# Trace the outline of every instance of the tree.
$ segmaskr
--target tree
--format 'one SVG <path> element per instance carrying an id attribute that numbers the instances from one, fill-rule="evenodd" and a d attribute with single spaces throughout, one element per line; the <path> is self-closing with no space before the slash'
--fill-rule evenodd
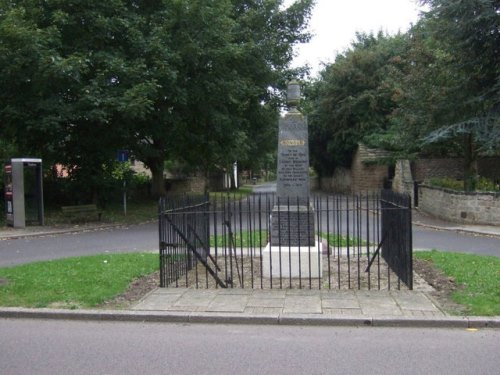
<path id="1" fill-rule="evenodd" d="M 22 1 L 14 3 L 7 1 L 1 2 L 0 33 L 1 65 L 2 85 L 0 118 L 3 126 L 2 134 L 18 146 L 20 152 L 42 156 L 48 165 L 58 162 L 68 166 L 71 176 L 87 188 L 87 197 L 96 200 L 101 180 L 116 156 L 116 151 L 121 141 L 115 117 L 125 92 L 116 77 L 132 72 L 133 64 L 127 63 L 123 55 L 121 46 L 125 44 L 127 37 L 127 10 L 122 1 L 81 1 L 69 2 L 52 0 L 44 2 Z"/>
<path id="2" fill-rule="evenodd" d="M 500 32 L 498 28 L 498 15 L 500 11 L 500 3 L 496 0 L 474 0 L 470 1 L 450 0 L 425 0 L 421 2 L 429 5 L 430 9 L 424 21 L 424 27 L 431 36 L 436 49 L 444 56 L 439 62 L 440 75 L 450 77 L 439 86 L 443 92 L 441 105 L 428 106 L 427 112 L 433 119 L 434 127 L 426 133 L 424 147 L 437 141 L 461 138 L 464 158 L 464 190 L 473 190 L 475 178 L 477 174 L 476 159 L 480 152 L 489 149 L 490 153 L 500 142 L 498 113 L 500 93 L 500 73 L 498 60 L 500 41 Z M 421 82 L 435 82 L 436 76 L 428 69 Z"/>
<path id="3" fill-rule="evenodd" d="M 321 73 L 319 80 L 308 89 L 310 133 L 311 151 L 311 158 L 314 166 L 320 175 L 331 175 L 336 166 L 350 167 L 352 155 L 358 143 L 371 134 L 383 132 L 389 128 L 392 114 L 396 106 L 394 98 L 398 93 L 398 89 L 388 77 L 392 70 L 400 64 L 401 59 L 400 55 L 404 53 L 407 45 L 404 34 L 390 37 L 380 33 L 376 35 L 357 34 L 357 39 L 348 51 L 337 56 L 334 63 L 326 67 Z"/>
<path id="4" fill-rule="evenodd" d="M 16 143 L 22 152 L 42 153 L 44 158 L 70 166 L 72 176 L 93 186 L 94 194 L 102 174 L 109 170 L 118 149 L 127 148 L 146 163 L 153 173 L 153 187 L 156 194 L 164 193 L 163 172 L 165 159 L 181 159 L 208 171 L 215 164 L 232 162 L 237 158 L 250 159 L 250 137 L 256 134 L 256 129 L 268 129 L 272 115 L 277 113 L 279 103 L 275 89 L 283 87 L 287 77 L 296 74 L 288 69 L 294 44 L 308 40 L 304 29 L 310 14 L 313 0 L 300 0 L 288 9 L 281 9 L 282 0 L 166 0 L 155 2 L 139 0 L 83 1 L 50 0 L 42 2 L 28 0 L 13 2 L 2 0 L 0 4 L 0 74 L 5 78 L 0 87 L 2 135 Z"/>

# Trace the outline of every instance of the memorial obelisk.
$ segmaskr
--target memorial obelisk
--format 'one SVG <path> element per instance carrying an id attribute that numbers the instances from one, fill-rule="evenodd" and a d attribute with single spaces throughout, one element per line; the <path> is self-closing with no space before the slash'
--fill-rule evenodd
<path id="1" fill-rule="evenodd" d="M 277 185 L 276 200 L 271 219 L 271 235 L 270 242 L 263 253 L 263 266 L 264 276 L 271 277 L 321 277 L 322 271 L 321 245 L 315 241 L 314 211 L 310 201 L 308 128 L 306 119 L 297 108 L 300 102 L 300 83 L 293 81 L 288 84 L 287 93 L 288 112 L 279 120 L 278 154 Z"/>

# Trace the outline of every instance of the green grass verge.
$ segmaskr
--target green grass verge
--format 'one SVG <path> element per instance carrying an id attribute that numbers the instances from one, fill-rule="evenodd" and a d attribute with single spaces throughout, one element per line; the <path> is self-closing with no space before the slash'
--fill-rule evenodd
<path id="1" fill-rule="evenodd" d="M 330 246 L 338 247 L 357 246 L 366 246 L 367 242 L 356 237 L 348 237 L 346 236 L 322 232 L 320 234 L 321 238 L 327 240 Z"/>
<path id="2" fill-rule="evenodd" d="M 234 200 L 240 200 L 245 198 L 252 194 L 253 190 L 252 187 L 243 186 L 235 190 L 224 191 L 216 192 L 209 192 L 209 197 L 211 201 L 221 201 L 229 199 Z"/>
<path id="3" fill-rule="evenodd" d="M 242 230 L 244 231 L 234 233 L 236 247 L 265 247 L 269 238 L 269 232 L 265 230 L 259 231 L 250 231 Z M 340 247 L 355 246 L 359 245 L 366 246 L 367 242 L 354 237 L 349 237 L 333 234 L 328 234 L 321 231 L 320 236 L 324 239 L 329 241 L 330 246 Z M 226 246 L 229 247 L 229 236 L 221 234 L 217 236 L 217 241 L 213 235 L 210 238 L 210 247 L 222 247 Z"/>
<path id="4" fill-rule="evenodd" d="M 415 257 L 432 262 L 436 267 L 442 270 L 445 274 L 454 278 L 456 282 L 464 286 L 461 290 L 454 292 L 452 297 L 454 301 L 467 307 L 470 315 L 491 316 L 500 315 L 500 258 L 491 256 L 483 256 L 468 254 L 433 251 L 414 252 Z"/>
<path id="5" fill-rule="evenodd" d="M 268 231 L 264 230 L 260 231 L 245 231 L 239 231 L 234 234 L 234 240 L 237 248 L 242 247 L 246 248 L 253 247 L 265 247 L 268 241 L 269 236 Z M 210 236 L 210 247 L 230 247 L 229 239 L 229 235 L 223 235 L 222 233 L 216 237 L 214 235 Z"/>
<path id="6" fill-rule="evenodd" d="M 125 254 L 115 254 L 80 257 L 34 263 L 5 268 L 0 268 L 0 279 L 4 279 L 0 285 L 0 306 L 31 307 L 87 308 L 96 306 L 124 292 L 132 280 L 152 273 L 159 269 L 158 255 L 151 253 L 129 253 Z"/>
<path id="7" fill-rule="evenodd" d="M 127 203 L 127 215 L 124 214 L 123 206 L 118 204 L 113 205 L 109 205 L 104 209 L 102 209 L 102 223 L 131 224 L 145 222 L 151 220 L 156 219 L 158 214 L 158 202 L 153 200 L 137 203 Z M 46 225 L 73 224 L 78 224 L 82 222 L 74 221 L 62 214 L 60 207 L 53 207 L 45 210 L 45 221 Z M 98 223 L 97 216 L 94 218 L 89 218 L 91 223 Z"/>

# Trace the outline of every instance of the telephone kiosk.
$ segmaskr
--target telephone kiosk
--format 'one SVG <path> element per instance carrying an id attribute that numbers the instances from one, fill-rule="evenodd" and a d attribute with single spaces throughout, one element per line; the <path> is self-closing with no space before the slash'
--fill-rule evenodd
<path id="1" fill-rule="evenodd" d="M 44 225 L 43 186 L 42 159 L 34 158 L 14 158 L 5 164 L 4 169 L 4 191 L 6 220 L 7 224 L 16 228 L 23 228 L 27 225 Z"/>

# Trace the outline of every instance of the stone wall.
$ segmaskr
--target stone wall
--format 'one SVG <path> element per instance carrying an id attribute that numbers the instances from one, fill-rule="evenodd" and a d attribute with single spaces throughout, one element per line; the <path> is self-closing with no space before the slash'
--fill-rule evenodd
<path id="1" fill-rule="evenodd" d="M 354 156 L 351 166 L 352 180 L 351 191 L 355 193 L 362 192 L 370 192 L 382 190 L 384 186 L 384 180 L 388 178 L 388 166 L 376 164 L 381 159 L 390 155 L 390 153 L 386 151 L 377 149 L 370 149 L 360 143 L 358 149 Z"/>
<path id="2" fill-rule="evenodd" d="M 378 164 L 381 159 L 390 156 L 390 152 L 378 149 L 371 149 L 362 144 L 359 144 L 352 161 L 350 169 L 342 168 L 336 168 L 333 177 L 322 177 L 320 180 L 320 188 L 322 191 L 339 193 L 358 193 L 379 191 L 384 188 L 384 183 L 389 176 L 389 169 L 387 165 Z"/>
<path id="3" fill-rule="evenodd" d="M 320 178 L 316 176 L 312 177 L 310 177 L 310 191 L 316 191 L 320 190 Z"/>
<path id="4" fill-rule="evenodd" d="M 394 177 L 392 183 L 392 189 L 396 192 L 404 194 L 409 194 L 411 197 L 413 203 L 414 199 L 414 181 L 410 161 L 408 160 L 400 160 L 396 162 L 395 171 Z"/>
<path id="5" fill-rule="evenodd" d="M 325 192 L 340 193 L 344 194 L 351 193 L 351 186 L 352 182 L 351 175 L 351 170 L 344 168 L 337 168 L 334 173 L 333 177 L 321 177 L 319 184 L 320 189 Z"/>
<path id="6" fill-rule="evenodd" d="M 196 176 L 198 177 L 175 178 L 171 178 L 166 180 L 166 186 L 168 194 L 173 194 L 196 193 L 203 193 L 205 190 L 205 179 L 202 177 Z"/>
<path id="7" fill-rule="evenodd" d="M 496 225 L 500 225 L 500 193 L 490 192 L 476 192 L 470 193 L 460 192 L 448 189 L 419 185 L 419 208 L 423 211 L 431 215 L 453 222 L 471 224 Z"/>

